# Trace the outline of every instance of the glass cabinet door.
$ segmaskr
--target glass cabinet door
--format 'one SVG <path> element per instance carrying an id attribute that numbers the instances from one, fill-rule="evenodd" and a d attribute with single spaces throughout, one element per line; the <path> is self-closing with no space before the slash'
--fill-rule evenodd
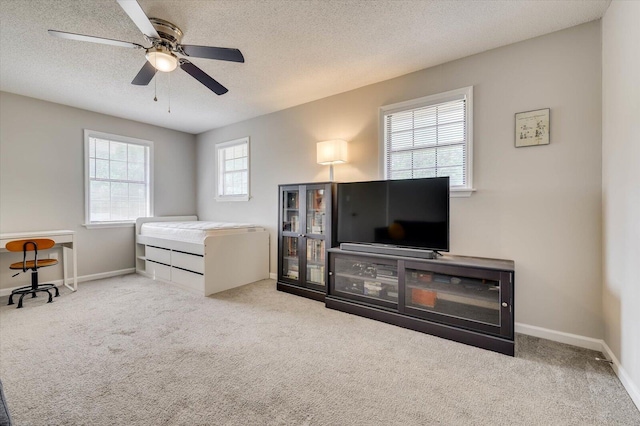
<path id="1" fill-rule="evenodd" d="M 324 235 L 326 231 L 326 208 L 325 189 L 308 189 L 306 195 L 306 234 L 319 234 Z"/>
<path id="2" fill-rule="evenodd" d="M 321 239 L 308 238 L 306 248 L 306 279 L 309 284 L 325 287 L 325 241 Z"/>
<path id="3" fill-rule="evenodd" d="M 283 242 L 282 265 L 282 276 L 294 280 L 299 280 L 299 266 L 298 247 L 299 239 L 296 237 L 290 237 L 286 236 L 282 238 Z"/>
<path id="4" fill-rule="evenodd" d="M 405 307 L 410 311 L 420 314 L 436 313 L 497 327 L 501 325 L 501 300 L 499 279 L 474 278 L 460 275 L 439 273 L 417 269 L 407 268 L 405 275 Z"/>
<path id="5" fill-rule="evenodd" d="M 298 190 L 285 190 L 283 193 L 282 207 L 283 205 L 282 217 L 283 223 L 281 224 L 282 228 L 282 231 L 289 232 L 293 232 L 297 233 L 300 232 L 299 192 Z"/>
<path id="6" fill-rule="evenodd" d="M 334 256 L 332 269 L 333 273 L 332 293 L 351 299 L 390 308 L 397 308 L 398 296 L 398 270 L 396 262 L 390 262 L 343 256 Z"/>

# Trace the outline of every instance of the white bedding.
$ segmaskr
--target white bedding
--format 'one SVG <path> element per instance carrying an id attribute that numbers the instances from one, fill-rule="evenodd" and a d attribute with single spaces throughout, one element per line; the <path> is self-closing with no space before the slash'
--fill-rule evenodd
<path id="1" fill-rule="evenodd" d="M 185 222 L 150 222 L 142 224 L 140 231 L 140 235 L 151 237 L 162 238 L 202 244 L 207 236 L 216 235 L 224 235 L 248 232 L 262 231 L 263 228 L 252 224 L 227 222 L 193 221 L 187 221 Z"/>

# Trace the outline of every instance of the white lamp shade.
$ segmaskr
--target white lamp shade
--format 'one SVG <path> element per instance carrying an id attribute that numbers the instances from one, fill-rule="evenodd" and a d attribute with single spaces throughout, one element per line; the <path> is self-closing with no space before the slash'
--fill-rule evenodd
<path id="1" fill-rule="evenodd" d="M 347 163 L 347 141 L 338 139 L 336 140 L 332 140 L 320 142 L 317 143 L 317 163 L 320 164 L 327 165 L 343 163 Z"/>
<path id="2" fill-rule="evenodd" d="M 155 50 L 150 50 L 146 55 L 147 60 L 159 71 L 164 72 L 170 72 L 176 69 L 178 62 L 178 58 L 169 52 L 159 49 Z"/>

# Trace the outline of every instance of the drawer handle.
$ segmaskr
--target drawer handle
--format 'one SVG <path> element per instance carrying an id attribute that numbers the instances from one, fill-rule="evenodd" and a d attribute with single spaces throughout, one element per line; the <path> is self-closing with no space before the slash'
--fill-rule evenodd
<path id="1" fill-rule="evenodd" d="M 507 302 L 502 302 L 502 307 L 507 308 L 505 307 L 509 307 L 508 306 Z"/>

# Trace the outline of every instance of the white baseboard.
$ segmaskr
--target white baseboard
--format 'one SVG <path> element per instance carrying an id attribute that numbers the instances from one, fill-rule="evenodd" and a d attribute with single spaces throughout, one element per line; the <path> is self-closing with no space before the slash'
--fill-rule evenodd
<path id="1" fill-rule="evenodd" d="M 629 394 L 636 407 L 640 410 L 640 390 L 638 386 L 634 383 L 626 371 L 622 366 L 617 358 L 609 347 L 606 342 L 602 341 L 603 350 L 602 351 L 608 359 L 612 361 L 612 367 L 618 377 L 625 388 Z"/>
<path id="2" fill-rule="evenodd" d="M 640 392 L 639 388 L 632 380 L 604 340 L 568 333 L 520 323 L 515 323 L 515 331 L 519 333 L 580 347 L 602 352 L 608 359 L 612 361 L 612 367 L 619 379 L 630 396 L 636 406 L 640 411 Z"/>
<path id="3" fill-rule="evenodd" d="M 125 269 L 106 272 L 81 276 L 78 277 L 78 283 L 84 282 L 107 278 L 123 275 L 131 274 L 136 272 L 136 268 L 129 268 Z M 62 283 L 62 280 L 59 281 Z"/>
<path id="4" fill-rule="evenodd" d="M 269 278 L 272 279 L 277 280 L 277 274 L 275 273 L 269 273 Z"/>
<path id="5" fill-rule="evenodd" d="M 91 274 L 82 276 L 78 276 L 78 283 L 86 282 L 101 279 L 128 274 L 135 273 L 135 268 L 128 268 L 125 269 L 94 274 Z M 0 289 L 0 297 L 6 296 L 10 295 L 13 290 L 31 284 L 27 283 L 22 285 L 10 288 Z M 47 283 L 52 283 L 60 287 L 63 283 L 63 279 L 58 279 L 60 280 L 47 281 Z"/>
<path id="6" fill-rule="evenodd" d="M 597 351 L 603 351 L 603 340 L 549 329 L 515 322 L 515 332 L 554 341 Z"/>

